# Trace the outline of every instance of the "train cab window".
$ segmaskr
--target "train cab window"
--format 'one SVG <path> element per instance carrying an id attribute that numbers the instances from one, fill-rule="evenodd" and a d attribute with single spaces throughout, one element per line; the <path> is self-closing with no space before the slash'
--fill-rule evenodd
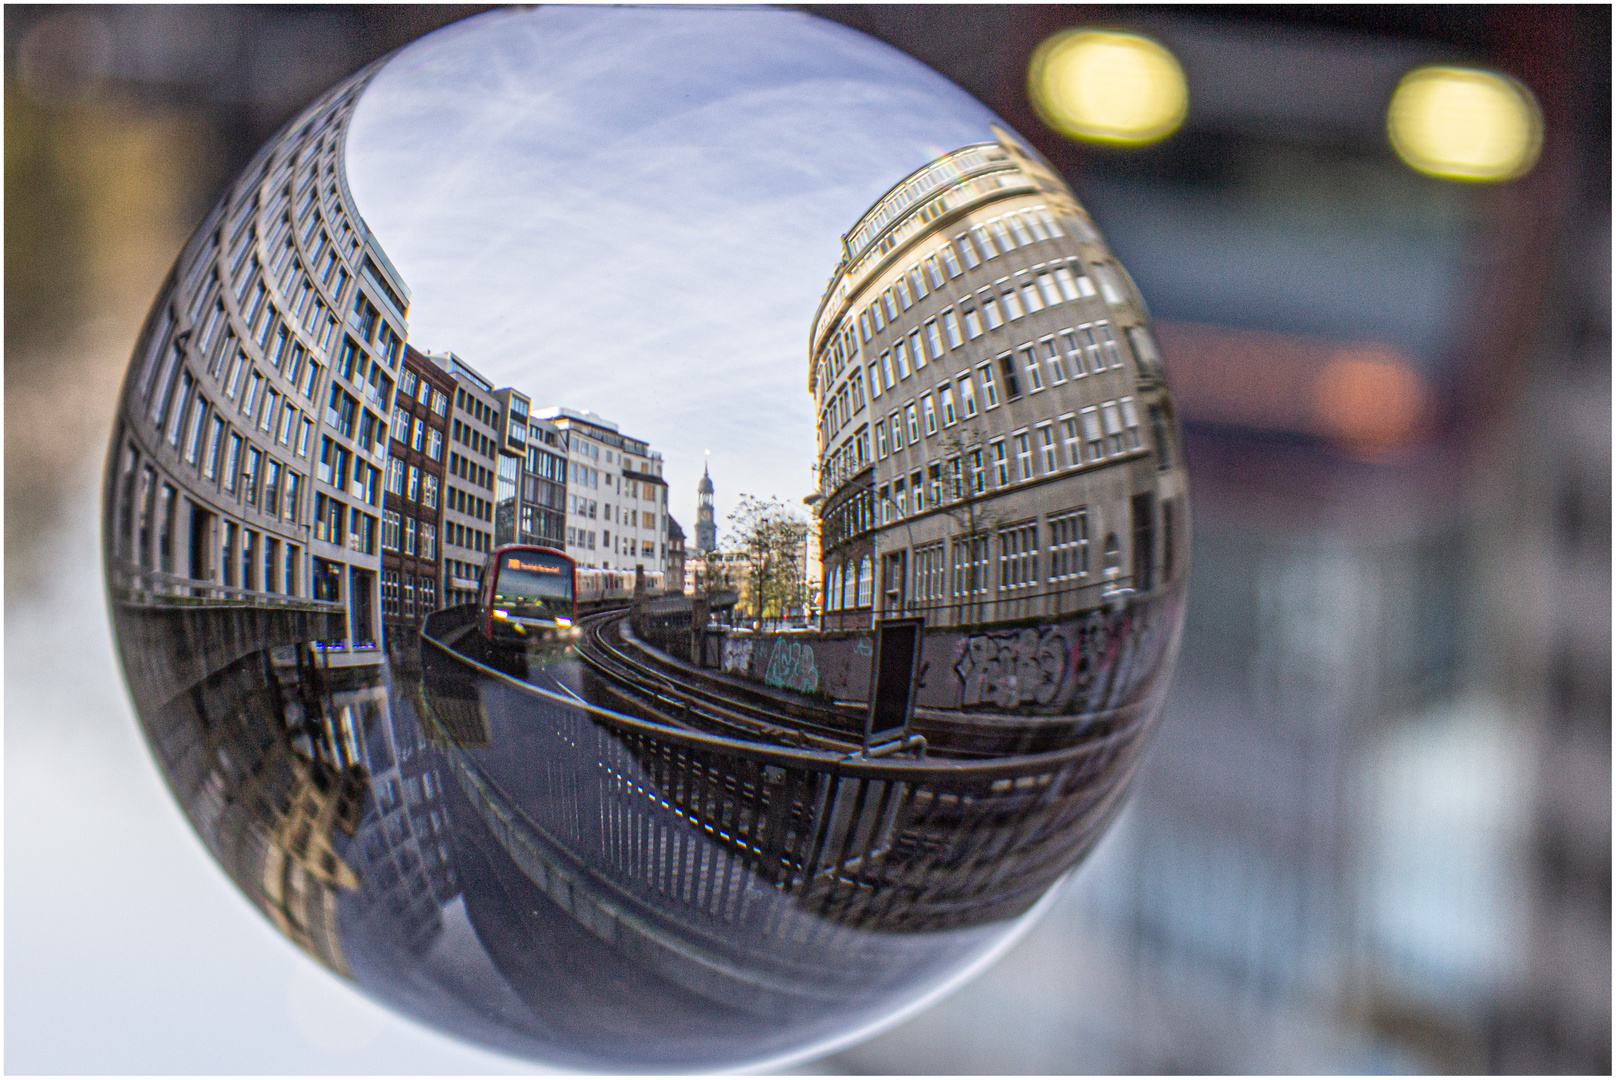
<path id="1" fill-rule="evenodd" d="M 530 551 L 513 551 L 502 554 L 495 580 L 493 601 L 495 609 L 515 618 L 570 619 L 573 612 L 573 577 L 571 560 L 559 554 Z"/>

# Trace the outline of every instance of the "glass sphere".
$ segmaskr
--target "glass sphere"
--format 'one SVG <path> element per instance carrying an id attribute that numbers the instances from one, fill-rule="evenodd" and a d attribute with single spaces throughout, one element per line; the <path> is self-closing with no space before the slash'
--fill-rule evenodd
<path id="1" fill-rule="evenodd" d="M 1182 623 L 1189 526 L 1179 435 L 1143 302 L 1062 179 L 1012 130 L 939 75 L 869 38 L 798 12 L 545 7 L 485 14 L 428 36 L 331 89 L 261 150 L 187 243 L 141 335 L 125 385 L 106 470 L 105 568 L 117 641 L 140 722 L 174 793 L 205 843 L 253 904 L 311 956 L 389 1006 L 464 1038 L 553 1065 L 613 1069 L 763 1066 L 830 1050 L 924 1004 L 1003 948 L 1102 834 L 1161 707 Z"/>

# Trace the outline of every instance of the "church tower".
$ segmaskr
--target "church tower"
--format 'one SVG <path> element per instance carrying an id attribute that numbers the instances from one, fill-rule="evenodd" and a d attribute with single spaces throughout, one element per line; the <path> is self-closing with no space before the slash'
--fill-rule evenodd
<path id="1" fill-rule="evenodd" d="M 704 465 L 704 475 L 698 485 L 698 509 L 695 529 L 696 537 L 696 547 L 698 554 L 704 557 L 716 550 L 716 529 L 713 500 L 714 487 L 708 470 Z"/>

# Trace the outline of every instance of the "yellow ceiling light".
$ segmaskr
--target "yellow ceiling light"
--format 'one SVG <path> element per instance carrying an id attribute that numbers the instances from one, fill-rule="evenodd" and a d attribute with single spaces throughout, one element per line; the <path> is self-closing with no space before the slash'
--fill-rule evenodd
<path id="1" fill-rule="evenodd" d="M 1157 42 L 1135 34 L 1087 30 L 1066 30 L 1047 38 L 1035 51 L 1029 69 L 1029 97 L 1044 124 L 1074 139 L 1122 145 L 1143 145 L 1168 137 L 1182 124 L 1187 111 L 1188 97 L 1184 73 L 1173 55 Z"/>
<path id="2" fill-rule="evenodd" d="M 1542 117 L 1532 93 L 1517 81 L 1499 73 L 1463 68 L 1431 66 L 1416 69 L 1403 77 L 1393 95 L 1387 114 L 1388 135 L 1395 152 L 1413 169 L 1432 176 L 1472 182 L 1493 182 L 1513 179 L 1528 173 L 1537 161 L 1542 141 Z"/>

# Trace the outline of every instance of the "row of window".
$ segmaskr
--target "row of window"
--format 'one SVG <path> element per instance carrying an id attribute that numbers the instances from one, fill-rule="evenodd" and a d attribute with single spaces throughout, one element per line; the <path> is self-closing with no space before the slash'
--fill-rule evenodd
<path id="1" fill-rule="evenodd" d="M 187 576 L 199 580 L 210 580 L 213 571 L 207 565 L 206 538 L 211 529 L 212 513 L 194 502 L 182 499 L 174 483 L 160 482 L 156 468 L 149 464 L 138 470 L 138 490 L 136 469 L 140 455 L 132 445 L 125 449 L 118 491 L 115 541 L 121 554 L 142 569 L 177 574 L 178 513 L 182 500 L 190 507 L 190 549 Z M 258 591 L 298 594 L 302 547 L 235 522 L 224 521 L 219 536 L 220 580 L 224 585 Z"/>
<path id="2" fill-rule="evenodd" d="M 467 526 L 462 522 L 446 521 L 443 523 L 445 544 L 456 547 L 485 553 L 493 549 L 492 533 Z"/>
<path id="3" fill-rule="evenodd" d="M 412 516 L 405 517 L 394 511 L 384 511 L 382 529 L 381 548 L 428 560 L 434 560 L 438 557 L 437 547 L 438 531 L 435 523 L 418 519 Z"/>
<path id="4" fill-rule="evenodd" d="M 260 508 L 266 513 L 296 521 L 303 476 L 247 440 L 213 405 L 186 368 L 173 394 L 177 403 L 165 418 L 160 411 L 155 418 L 160 435 L 179 452 L 186 464 L 197 467 L 205 480 L 218 481 L 225 492 L 240 495 L 247 505 Z M 296 453 L 306 457 L 311 426 L 306 420 L 298 428 Z M 289 422 L 273 434 L 290 448 L 292 427 Z"/>
<path id="5" fill-rule="evenodd" d="M 992 535 L 964 536 L 886 555 L 883 570 L 883 590 L 894 598 L 910 597 L 917 604 L 984 599 L 993 586 L 1008 596 L 1040 587 L 1078 581 L 1090 574 L 1088 513 L 1084 507 L 1049 515 L 1041 527 L 1036 521 L 997 528 Z M 872 558 L 867 553 L 856 560 L 842 560 L 825 567 L 825 610 L 871 607 L 874 589 Z M 1045 542 L 1040 552 L 1040 528 Z"/>
<path id="6" fill-rule="evenodd" d="M 1067 299 L 1075 300 L 1094 293 L 1088 277 L 1075 276 L 1063 265 L 1050 272 L 1022 271 L 1013 279 L 1007 278 L 950 307 L 894 340 L 892 347 L 868 366 L 869 397 L 878 398 L 932 363 L 940 362 L 952 351 L 992 330 Z M 1055 360 L 1049 376 L 1057 384 L 1068 380 L 1059 357 L 1066 355 L 1074 380 L 1106 367 L 1122 367 L 1121 354 L 1108 321 L 1102 320 L 1065 330 L 1047 336 L 1039 342 Z M 824 397 L 820 422 L 823 446 L 861 409 L 864 398 L 864 368 L 854 367 L 844 382 Z M 1030 379 L 1036 389 L 1042 389 L 1043 378 L 1036 370 Z M 1016 280 L 1030 274 L 1027 281 Z"/>
<path id="7" fill-rule="evenodd" d="M 1034 208 L 1016 211 L 975 224 L 956 236 L 952 245 L 945 239 L 936 250 L 900 274 L 892 285 L 858 313 L 857 322 L 861 339 L 866 343 L 931 291 L 945 287 L 946 280 L 960 277 L 966 269 L 973 269 L 1011 250 L 1066 235 L 1047 208 L 1041 205 Z"/>
<path id="8" fill-rule="evenodd" d="M 494 473 L 480 464 L 452 450 L 449 455 L 449 470 L 451 474 L 469 483 L 488 491 L 494 490 Z"/>
<path id="9" fill-rule="evenodd" d="M 879 524 L 932 509 L 947 502 L 985 493 L 990 487 L 1001 488 L 1073 467 L 1141 449 L 1143 443 L 1132 398 L 1125 398 L 1086 408 L 1076 415 L 1043 422 L 1032 429 L 989 441 L 986 447 L 972 447 L 944 461 L 935 461 L 876 489 Z"/>
<path id="10" fill-rule="evenodd" d="M 439 428 L 430 425 L 426 416 L 413 416 L 401 408 L 396 408 L 393 417 L 393 440 L 424 454 L 433 461 L 441 460 L 444 446 L 443 433 Z"/>
<path id="11" fill-rule="evenodd" d="M 454 485 L 448 485 L 448 505 L 450 509 L 487 522 L 493 522 L 493 503 Z"/>
<path id="12" fill-rule="evenodd" d="M 408 618 L 429 614 L 437 609 L 437 582 L 433 576 L 404 573 L 397 570 L 382 570 L 382 604 L 384 616 Z"/>
<path id="13" fill-rule="evenodd" d="M 222 525 L 220 552 L 220 578 L 222 585 L 250 590 L 297 596 L 301 551 L 299 546 L 226 520 Z"/>
<path id="14" fill-rule="evenodd" d="M 413 465 L 407 465 L 401 458 L 393 457 L 388 462 L 387 491 L 410 502 L 417 503 L 429 509 L 437 509 L 439 501 L 440 478 L 435 474 Z"/>
<path id="15" fill-rule="evenodd" d="M 315 497 L 314 538 L 342 547 L 347 547 L 363 554 L 374 555 L 378 552 L 379 520 L 377 516 L 365 512 L 358 507 L 350 507 L 337 497 L 318 492 Z"/>
<path id="16" fill-rule="evenodd" d="M 373 506 L 381 506 L 382 472 L 346 447 L 328 436 L 323 436 L 321 442 L 321 456 L 316 468 L 317 475 L 320 480 Z"/>
<path id="17" fill-rule="evenodd" d="M 499 412 L 462 387 L 456 389 L 455 403 L 457 412 L 469 412 L 477 421 L 492 429 L 497 429 L 499 425 Z"/>

